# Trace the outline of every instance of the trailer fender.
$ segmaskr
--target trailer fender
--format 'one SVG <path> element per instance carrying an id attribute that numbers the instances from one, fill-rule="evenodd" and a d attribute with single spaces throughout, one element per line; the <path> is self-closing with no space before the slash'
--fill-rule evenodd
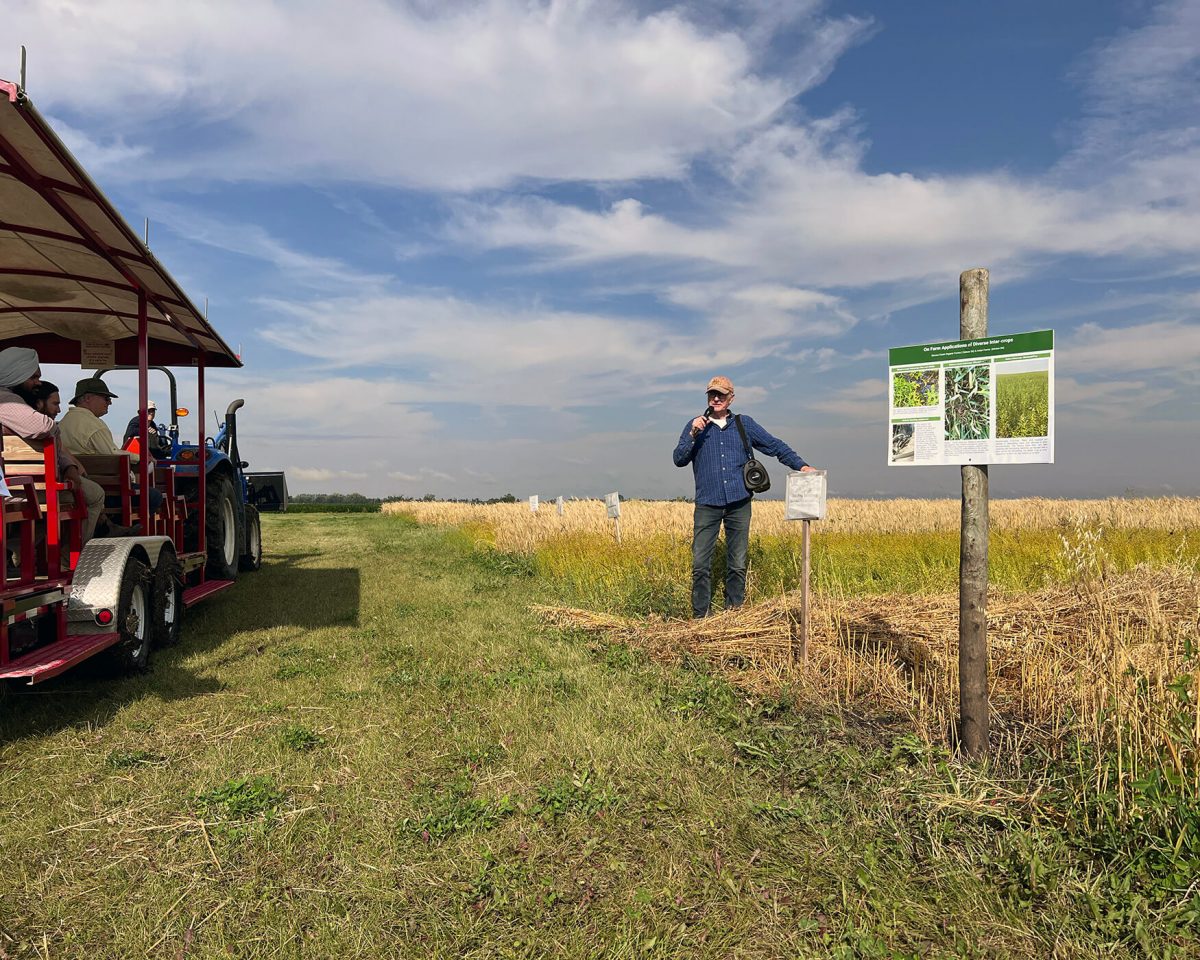
<path id="1" fill-rule="evenodd" d="M 73 635 L 110 632 L 114 627 L 101 625 L 96 622 L 96 614 L 103 610 L 115 611 L 119 602 L 121 580 L 128 557 L 134 553 L 154 570 L 164 546 L 174 549 L 168 537 L 93 538 L 83 547 L 71 584 L 67 612 L 69 631 Z"/>

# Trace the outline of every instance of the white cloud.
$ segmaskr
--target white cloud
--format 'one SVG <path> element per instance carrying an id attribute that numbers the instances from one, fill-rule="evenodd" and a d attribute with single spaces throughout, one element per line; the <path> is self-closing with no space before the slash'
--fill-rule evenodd
<path id="1" fill-rule="evenodd" d="M 123 165 L 144 160 L 150 151 L 146 145 L 131 145 L 120 135 L 107 142 L 101 143 L 62 120 L 51 117 L 49 123 L 87 171 L 95 173 L 107 173 L 119 171 Z"/>
<path id="2" fill-rule="evenodd" d="M 349 0 L 333 5 L 312 0 L 216 0 L 202 4 L 158 4 L 128 0 L 47 0 L 18 5 L 5 22 L 32 50 L 31 92 L 35 99 L 89 117 L 116 137 L 137 134 L 158 147 L 154 176 L 232 179 L 330 178 L 464 190 L 504 185 L 520 178 L 611 180 L 679 176 L 696 153 L 767 120 L 793 97 L 823 78 L 841 53 L 866 32 L 865 20 L 823 18 L 813 2 L 784 15 L 776 4 L 762 4 L 743 16 L 762 35 L 786 25 L 803 52 L 780 77 L 761 74 L 752 45 L 714 20 L 701 25 L 675 6 L 643 14 L 631 0 L 482 0 L 438 4 Z M 169 154 L 154 129 L 181 126 L 207 130 Z"/>
<path id="3" fill-rule="evenodd" d="M 326 483 L 337 480 L 365 480 L 368 475 L 363 473 L 322 468 L 311 468 L 292 465 L 286 469 L 288 476 L 303 482 Z"/>
<path id="4" fill-rule="evenodd" d="M 652 257 L 662 263 L 693 261 L 742 276 L 819 288 L 838 286 L 857 288 L 943 276 L 979 262 L 1010 276 L 1036 269 L 1034 258 L 1048 255 L 1138 256 L 1200 253 L 1200 204 L 1191 188 L 1200 181 L 1200 164 L 1177 163 L 1148 180 L 1156 189 L 1113 191 L 1113 183 L 1082 191 L 1035 180 L 1021 180 L 1002 172 L 952 176 L 865 173 L 847 131 L 816 131 L 781 123 L 751 137 L 727 156 L 727 190 L 712 195 L 707 206 L 710 224 L 692 225 L 673 220 L 629 196 L 600 211 L 536 198 L 460 202 L 449 236 L 485 248 L 525 248 L 570 265 Z"/>
<path id="5" fill-rule="evenodd" d="M 675 388 L 680 380 L 716 368 L 731 370 L 787 346 L 798 335 L 809 331 L 838 332 L 854 322 L 836 298 L 781 287 L 744 290 L 714 287 L 710 312 L 681 330 L 664 320 L 472 302 L 448 295 L 420 294 L 305 302 L 274 302 L 269 305 L 287 317 L 262 333 L 270 343 L 337 368 L 386 367 L 423 370 L 422 375 L 389 383 L 391 403 L 458 402 L 557 408 L 611 403 L 613 396 L 644 397 Z M 674 293 L 686 299 L 697 291 L 680 287 Z"/>
<path id="6" fill-rule="evenodd" d="M 1148 8 L 1146 21 L 1137 28 L 1125 30 L 1097 44 L 1077 71 L 1087 101 L 1085 115 L 1076 126 L 1077 142 L 1061 164 L 1062 176 L 1090 180 L 1096 178 L 1096 167 L 1105 172 L 1115 165 L 1130 167 L 1129 187 L 1140 191 L 1154 188 L 1154 181 L 1139 178 L 1137 168 L 1175 166 L 1183 170 L 1184 156 L 1200 145 L 1200 131 L 1197 127 L 1197 86 L 1200 81 L 1200 6 L 1193 0 L 1165 0 Z M 1188 172 L 1194 184 L 1196 175 L 1194 163 Z"/>
<path id="7" fill-rule="evenodd" d="M 1163 370 L 1194 370 L 1200 366 L 1200 321 L 1192 320 L 1166 320 L 1121 327 L 1103 327 L 1095 323 L 1081 324 L 1056 347 L 1056 364 L 1076 376 L 1086 376 L 1100 373 Z"/>
<path id="8" fill-rule="evenodd" d="M 809 406 L 816 411 L 838 415 L 852 422 L 864 423 L 871 422 L 883 423 L 887 415 L 886 380 L 883 376 L 861 380 L 847 385 L 822 398 L 809 401 Z"/>

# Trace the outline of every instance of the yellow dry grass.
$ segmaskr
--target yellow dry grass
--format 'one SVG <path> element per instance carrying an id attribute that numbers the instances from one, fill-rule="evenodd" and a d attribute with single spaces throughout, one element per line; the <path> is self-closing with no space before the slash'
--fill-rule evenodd
<path id="1" fill-rule="evenodd" d="M 1180 765 L 1169 724 L 1179 725 L 1179 699 L 1167 686 L 1193 669 L 1191 753 L 1200 749 L 1200 671 L 1188 648 L 1200 634 L 1200 581 L 1194 569 L 1137 567 L 1118 574 L 1105 560 L 1099 530 L 1163 530 L 1181 546 L 1200 526 L 1200 498 L 1057 500 L 1035 498 L 991 501 L 993 530 L 1057 530 L 1072 583 L 1010 593 L 993 586 L 989 599 L 989 657 L 993 730 L 1019 754 L 1024 743 L 1054 744 L 1072 737 L 1121 746 L 1133 764 Z M 546 619 L 646 647 L 656 659 L 675 660 L 687 653 L 709 660 L 741 686 L 762 692 L 783 690 L 842 709 L 903 718 L 928 742 L 949 743 L 958 701 L 957 664 L 958 598 L 954 593 L 902 593 L 850 596 L 814 593 L 808 659 L 798 660 L 799 595 L 789 593 L 701 621 L 622 617 L 571 608 L 540 608 Z M 573 538 L 572 563 L 604 566 L 614 530 L 601 501 L 568 501 L 560 518 L 552 504 L 531 515 L 527 503 L 480 506 L 440 503 L 388 503 L 385 510 L 408 513 L 425 523 L 468 527 L 500 550 L 532 553 L 563 538 Z M 820 533 L 908 533 L 955 531 L 960 523 L 958 500 L 831 500 Z M 692 508 L 689 503 L 630 501 L 622 504 L 621 530 L 627 548 L 649 540 L 690 541 Z M 767 536 L 794 531 L 778 501 L 754 502 L 754 533 Z M 1124 769 L 1122 784 L 1130 783 L 1137 770 Z"/>
<path id="2" fill-rule="evenodd" d="M 565 503 L 563 516 L 559 517 L 553 503 L 543 503 L 538 513 L 531 513 L 527 503 L 481 505 L 435 502 L 396 502 L 383 504 L 384 512 L 409 514 L 422 523 L 451 526 L 470 524 L 486 525 L 493 533 L 498 550 L 530 553 L 542 542 L 567 535 L 592 533 L 613 536 L 613 521 L 607 518 L 603 500 L 570 500 Z M 1008 530 L 1048 528 L 1069 524 L 1117 529 L 1200 529 L 1200 498 L 1169 497 L 1132 499 L 1076 500 L 1029 498 L 990 501 L 990 519 L 994 528 Z M 959 500 L 871 500 L 829 499 L 827 518 L 819 523 L 820 532 L 884 532 L 957 531 L 960 521 Z M 622 503 L 621 530 L 623 540 L 631 541 L 664 536 L 691 539 L 693 509 L 691 503 L 633 500 Z M 766 536 L 797 532 L 795 524 L 785 520 L 782 501 L 754 501 L 753 531 Z"/>
<path id="3" fill-rule="evenodd" d="M 1152 753 L 1164 742 L 1160 705 L 1167 701 L 1165 686 L 1188 666 L 1184 645 L 1200 633 L 1200 579 L 1188 571 L 1139 569 L 1121 576 L 1030 593 L 995 593 L 989 600 L 990 693 L 995 725 L 1001 739 L 1052 741 L 1071 731 L 1096 742 L 1114 739 L 1113 721 L 1119 717 L 1123 735 L 1140 737 Z M 957 707 L 958 601 L 956 594 L 853 597 L 814 596 L 807 659 L 799 658 L 800 599 L 794 592 L 768 602 L 697 621 L 625 618 L 569 608 L 538 607 L 547 620 L 645 647 L 655 660 L 676 661 L 685 653 L 704 658 L 748 689 L 771 693 L 788 687 L 804 698 L 842 708 L 904 716 L 926 741 L 946 742 Z"/>

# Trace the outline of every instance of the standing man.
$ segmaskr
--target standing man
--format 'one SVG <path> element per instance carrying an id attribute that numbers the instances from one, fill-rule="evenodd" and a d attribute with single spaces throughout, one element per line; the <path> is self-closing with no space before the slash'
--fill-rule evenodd
<path id="1" fill-rule="evenodd" d="M 692 615 L 697 618 L 709 616 L 711 604 L 712 559 L 720 527 L 724 524 L 726 541 L 725 609 L 739 607 L 744 600 L 752 496 L 743 481 L 743 467 L 748 459 L 738 428 L 729 410 L 735 395 L 732 381 L 726 376 L 714 376 L 707 385 L 708 411 L 685 426 L 673 454 L 674 465 L 681 467 L 692 464 L 696 484 L 692 554 Z M 789 446 L 769 433 L 748 416 L 741 416 L 741 422 L 750 446 L 794 469 L 805 471 L 813 470 Z"/>

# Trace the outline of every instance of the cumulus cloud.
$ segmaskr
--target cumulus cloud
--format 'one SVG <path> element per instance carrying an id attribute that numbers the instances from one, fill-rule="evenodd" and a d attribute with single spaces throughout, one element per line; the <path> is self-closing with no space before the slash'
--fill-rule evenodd
<path id="1" fill-rule="evenodd" d="M 1194 370 L 1200 366 L 1200 325 L 1192 320 L 1167 320 L 1124 326 L 1102 326 L 1096 323 L 1085 323 L 1076 328 L 1055 352 L 1060 366 L 1078 375 L 1160 370 Z"/>
<path id="2" fill-rule="evenodd" d="M 855 320 L 836 297 L 781 286 L 744 289 L 725 287 L 702 290 L 681 286 L 672 289 L 679 301 L 695 301 L 706 313 L 682 329 L 663 319 L 474 302 L 446 294 L 430 293 L 267 304 L 285 317 L 262 332 L 267 342 L 333 367 L 421 369 L 421 375 L 390 383 L 389 395 L 395 403 L 444 402 L 560 407 L 609 403 L 612 396 L 645 397 L 669 389 L 685 378 L 715 367 L 731 369 L 784 347 L 806 329 L 832 333 L 851 326 Z M 737 336 L 727 335 L 733 321 L 739 323 Z"/>
<path id="3" fill-rule="evenodd" d="M 691 18 L 683 8 L 668 6 L 646 12 L 627 0 L 471 0 L 438 4 L 352 0 L 333 5 L 312 0 L 218 0 L 202 4 L 158 4 L 128 0 L 47 0 L 17 6 L 5 22 L 34 53 L 31 91 L 37 100 L 98 120 L 116 136 L 140 137 L 155 150 L 154 176 L 232 179 L 344 179 L 456 190 L 501 186 L 521 178 L 607 180 L 679 176 L 694 155 L 771 118 L 785 103 L 825 76 L 835 61 L 869 27 L 863 19 L 822 17 L 818 3 L 801 4 L 786 14 L 776 3 L 746 7 L 741 28 L 763 40 L 783 24 L 803 39 L 800 58 L 780 77 L 760 73 L 754 41 L 727 27 L 728 18 Z M 208 133 L 173 146 L 170 135 L 183 127 Z"/>
<path id="4" fill-rule="evenodd" d="M 365 480 L 368 475 L 363 473 L 322 468 L 313 468 L 293 465 L 287 468 L 287 472 L 290 477 L 303 482 L 322 483 L 327 483 L 331 481 L 358 480 Z"/>
<path id="5" fill-rule="evenodd" d="M 726 164 L 728 191 L 712 195 L 708 208 L 711 223 L 688 225 L 655 211 L 633 196 L 599 210 L 533 197 L 459 203 L 449 236 L 485 248 L 526 248 L 570 265 L 651 257 L 663 262 L 693 261 L 760 279 L 788 278 L 807 287 L 862 287 L 920 280 L 947 272 L 947 264 L 986 263 L 1011 275 L 1032 271 L 1035 256 L 1188 254 L 1200 251 L 1200 206 L 1189 190 L 1199 164 L 1159 172 L 1155 196 L 1139 200 L 1127 192 L 1113 193 L 1111 184 L 1085 192 L 1035 180 L 1021 180 L 1003 172 L 919 177 L 901 173 L 867 174 L 853 149 L 841 149 L 810 129 L 781 123 L 750 138 L 729 154 Z"/>

